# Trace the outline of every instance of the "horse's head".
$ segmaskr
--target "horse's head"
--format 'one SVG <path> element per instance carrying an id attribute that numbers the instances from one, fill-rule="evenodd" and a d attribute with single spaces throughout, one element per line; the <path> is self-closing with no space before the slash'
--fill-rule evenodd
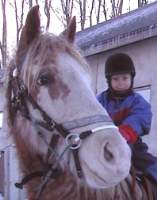
<path id="1" fill-rule="evenodd" d="M 75 161 L 73 160 L 77 159 L 76 164 L 78 168 L 81 166 L 84 178 L 89 185 L 96 188 L 100 188 L 112 186 L 122 180 L 128 175 L 130 167 L 130 150 L 126 142 L 119 133 L 118 129 L 114 126 L 104 109 L 98 102 L 91 88 L 88 72 L 88 65 L 82 57 L 76 50 L 73 45 L 76 25 L 75 18 L 73 18 L 68 27 L 60 36 L 55 36 L 47 33 L 45 34 L 40 32 L 39 7 L 32 8 L 27 17 L 26 23 L 22 32 L 16 57 L 16 66 L 18 70 L 18 84 L 24 87 L 24 91 L 22 106 L 26 109 L 22 109 L 21 114 L 26 121 L 22 126 L 24 130 L 29 126 L 29 131 L 22 130 L 22 137 L 26 139 L 26 143 L 29 145 L 29 150 L 46 157 L 50 141 L 53 140 L 53 136 L 60 135 L 60 137 L 51 149 L 55 155 L 51 156 L 55 158 L 55 163 L 58 155 L 59 159 L 58 162 L 62 169 L 69 169 L 69 173 L 76 174 Z M 78 154 L 79 159 L 74 158 L 71 153 Z M 15 122 L 20 126 L 22 119 Z"/>

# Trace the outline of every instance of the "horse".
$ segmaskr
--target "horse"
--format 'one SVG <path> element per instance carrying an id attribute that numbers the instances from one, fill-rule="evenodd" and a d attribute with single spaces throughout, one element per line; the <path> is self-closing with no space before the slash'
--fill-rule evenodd
<path id="1" fill-rule="evenodd" d="M 28 200 L 50 200 L 54 199 L 59 200 L 104 200 L 132 199 L 134 195 L 132 192 L 125 192 L 124 185 L 128 188 L 130 182 L 128 177 L 125 181 L 130 171 L 131 161 L 131 152 L 129 147 L 117 128 L 112 121 L 107 113 L 98 102 L 91 87 L 91 82 L 88 71 L 89 67 L 86 61 L 75 46 L 74 42 L 76 30 L 76 19 L 73 17 L 66 30 L 57 36 L 50 33 L 43 33 L 40 28 L 39 5 L 36 5 L 28 12 L 25 24 L 22 30 L 18 46 L 15 57 L 10 63 L 8 70 L 6 96 L 6 101 L 7 121 L 9 132 L 16 146 L 20 169 L 23 175 L 21 182 L 14 184 L 20 189 L 25 188 L 27 192 L 27 196 Z M 137 192 L 140 200 L 143 200 L 143 193 L 140 187 L 134 187 Z"/>

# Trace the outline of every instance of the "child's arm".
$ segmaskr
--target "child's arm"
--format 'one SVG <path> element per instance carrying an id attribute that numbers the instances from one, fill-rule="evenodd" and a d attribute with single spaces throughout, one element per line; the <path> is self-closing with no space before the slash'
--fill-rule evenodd
<path id="1" fill-rule="evenodd" d="M 121 133 L 126 139 L 128 142 L 132 143 L 136 142 L 137 138 L 146 134 L 148 134 L 151 126 L 151 122 L 152 116 L 150 104 L 147 102 L 145 100 L 141 95 L 137 94 L 135 94 L 135 99 L 130 110 L 128 117 L 125 118 L 122 123 L 119 127 L 119 129 Z"/>

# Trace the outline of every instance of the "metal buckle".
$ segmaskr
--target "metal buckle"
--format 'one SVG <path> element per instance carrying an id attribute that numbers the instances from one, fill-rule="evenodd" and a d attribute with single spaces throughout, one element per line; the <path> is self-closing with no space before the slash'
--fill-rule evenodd
<path id="1" fill-rule="evenodd" d="M 50 127 L 53 129 L 55 128 L 55 123 L 51 121 L 52 122 L 49 122 Z"/>
<path id="2" fill-rule="evenodd" d="M 71 150 L 72 148 L 74 150 L 79 148 L 81 144 L 81 140 L 79 135 L 75 133 L 71 133 L 67 135 L 66 138 L 66 142 L 68 146 L 69 144 Z"/>
<path id="3" fill-rule="evenodd" d="M 13 78 L 16 78 L 18 74 L 18 71 L 16 67 L 15 69 L 14 69 L 12 74 Z"/>

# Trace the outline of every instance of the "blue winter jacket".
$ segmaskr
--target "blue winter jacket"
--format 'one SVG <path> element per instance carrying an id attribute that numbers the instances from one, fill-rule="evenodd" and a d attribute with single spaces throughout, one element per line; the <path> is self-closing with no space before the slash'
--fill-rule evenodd
<path id="1" fill-rule="evenodd" d="M 134 92 L 128 96 L 123 99 L 115 99 L 109 98 L 107 94 L 108 94 L 106 90 L 97 96 L 98 100 L 107 111 L 115 124 L 116 125 L 118 126 L 123 125 L 130 126 L 138 136 L 142 136 L 146 134 L 148 134 L 150 129 L 152 116 L 150 104 L 139 94 Z"/>

